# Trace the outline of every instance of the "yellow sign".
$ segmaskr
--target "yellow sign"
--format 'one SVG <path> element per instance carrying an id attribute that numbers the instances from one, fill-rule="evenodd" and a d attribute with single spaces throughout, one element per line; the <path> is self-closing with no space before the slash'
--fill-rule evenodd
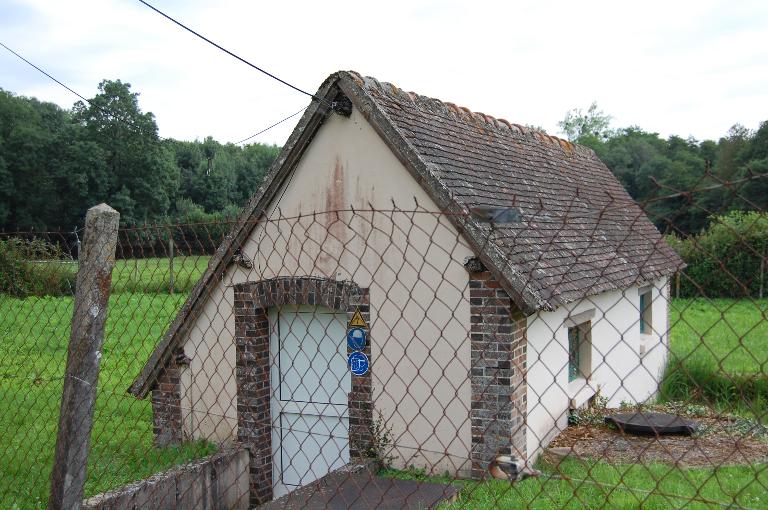
<path id="1" fill-rule="evenodd" d="M 349 328 L 363 328 L 367 329 L 368 326 L 359 310 L 360 309 L 356 309 L 354 314 L 348 325 Z"/>

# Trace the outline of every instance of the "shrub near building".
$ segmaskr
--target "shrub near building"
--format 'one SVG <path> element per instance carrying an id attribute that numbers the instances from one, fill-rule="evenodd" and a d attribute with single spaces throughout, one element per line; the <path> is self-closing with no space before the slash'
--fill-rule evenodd
<path id="1" fill-rule="evenodd" d="M 75 285 L 76 273 L 75 269 L 62 262 L 62 253 L 59 247 L 41 240 L 27 240 L 19 238 L 9 238 L 0 241 L 0 293 L 19 298 L 24 298 L 31 295 L 38 296 L 52 295 L 56 296 L 73 294 Z"/>
<path id="2" fill-rule="evenodd" d="M 668 235 L 667 240 L 683 258 L 687 265 L 680 279 L 680 297 L 699 297 L 760 298 L 766 296 L 766 263 L 765 259 L 768 254 L 768 214 L 761 212 L 753 212 L 734 211 L 725 215 L 712 217 L 708 227 L 699 234 L 683 239 Z"/>

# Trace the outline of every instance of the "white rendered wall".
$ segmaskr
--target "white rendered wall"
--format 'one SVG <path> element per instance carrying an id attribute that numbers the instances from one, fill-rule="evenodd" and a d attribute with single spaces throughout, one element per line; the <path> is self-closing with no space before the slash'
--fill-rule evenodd
<path id="1" fill-rule="evenodd" d="M 668 280 L 664 278 L 652 283 L 652 334 L 641 335 L 639 321 L 639 298 L 638 285 L 622 291 L 612 291 L 589 297 L 551 312 L 539 312 L 528 317 L 527 379 L 528 383 L 527 448 L 529 460 L 533 460 L 544 447 L 567 426 L 568 411 L 573 397 L 578 407 L 596 393 L 608 399 L 608 406 L 617 406 L 622 402 L 644 402 L 655 395 L 666 363 L 668 348 L 668 317 L 667 310 L 669 295 Z M 568 326 L 573 323 L 568 318 L 580 315 L 589 316 L 589 310 L 595 310 L 591 319 L 591 379 L 568 382 Z"/>
<path id="2" fill-rule="evenodd" d="M 233 296 L 232 284 L 281 276 L 317 276 L 354 281 L 358 286 L 370 288 L 370 306 L 374 405 L 392 431 L 396 466 L 418 465 L 439 473 L 465 474 L 469 469 L 470 430 L 469 331 L 470 320 L 468 274 L 463 265 L 464 258 L 474 255 L 447 218 L 432 214 L 360 212 L 371 207 L 391 212 L 394 203 L 403 210 L 439 211 L 437 207 L 356 109 L 348 119 L 334 114 L 327 119 L 266 215 L 272 220 L 290 218 L 284 221 L 260 222 L 243 248 L 255 266 L 249 271 L 233 266 L 213 290 L 183 349 L 192 360 L 188 375 L 182 378 L 182 398 L 194 411 L 184 411 L 185 435 L 223 442 L 236 438 L 236 401 Z M 316 215 L 312 213 L 352 208 L 359 212 Z"/>

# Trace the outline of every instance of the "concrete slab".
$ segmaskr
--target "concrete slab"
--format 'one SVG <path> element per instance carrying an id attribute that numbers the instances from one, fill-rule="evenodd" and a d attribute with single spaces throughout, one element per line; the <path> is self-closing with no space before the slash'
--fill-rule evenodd
<path id="1" fill-rule="evenodd" d="M 379 509 L 389 510 L 404 509 L 427 509 L 434 508 L 441 502 L 454 500 L 458 494 L 458 488 L 449 485 L 409 480 L 399 480 L 378 476 L 363 466 L 351 466 L 334 472 L 319 480 L 267 504 L 260 507 L 265 510 L 283 509 L 288 510 L 301 509 L 318 510 L 322 509 L 333 510 L 352 509 L 356 510 Z"/>

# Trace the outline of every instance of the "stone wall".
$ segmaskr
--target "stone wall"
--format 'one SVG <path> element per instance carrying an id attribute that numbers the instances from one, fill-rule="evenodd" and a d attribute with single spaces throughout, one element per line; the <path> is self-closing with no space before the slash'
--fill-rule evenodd
<path id="1" fill-rule="evenodd" d="M 131 510 L 143 508 L 176 508 L 188 510 L 247 510 L 249 506 L 249 452 L 241 447 L 220 452 L 194 462 L 186 464 L 85 500 L 82 509 L 87 510 Z"/>

